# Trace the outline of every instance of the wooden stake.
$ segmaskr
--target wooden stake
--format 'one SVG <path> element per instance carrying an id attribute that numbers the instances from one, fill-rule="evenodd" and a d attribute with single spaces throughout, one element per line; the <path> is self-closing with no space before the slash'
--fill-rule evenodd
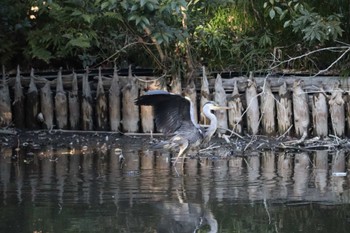
<path id="1" fill-rule="evenodd" d="M 25 117 L 24 110 L 24 103 L 25 99 L 23 93 L 23 89 L 21 83 L 20 69 L 18 64 L 17 69 L 17 73 L 15 83 L 15 96 L 13 104 L 14 118 L 15 126 L 18 128 L 24 128 L 25 126 L 24 115 Z"/>
<path id="2" fill-rule="evenodd" d="M 263 132 L 267 135 L 272 135 L 275 133 L 276 129 L 275 119 L 276 115 L 275 102 L 275 98 L 271 90 L 270 84 L 269 80 L 266 80 L 263 91 L 261 97 L 261 106 L 262 122 L 262 126 Z"/>
<path id="3" fill-rule="evenodd" d="M 119 128 L 121 120 L 121 105 L 120 94 L 121 96 L 120 90 L 119 79 L 116 66 L 114 68 L 114 72 L 112 82 L 109 91 L 109 111 L 110 123 L 110 127 L 112 131 L 119 131 Z"/>
<path id="4" fill-rule="evenodd" d="M 63 87 L 62 76 L 62 70 L 60 67 L 56 81 L 56 86 L 55 105 L 56 125 L 59 129 L 67 129 L 68 123 L 68 108 L 67 97 Z"/>
<path id="5" fill-rule="evenodd" d="M 69 92 L 68 102 L 69 108 L 69 118 L 70 128 L 73 129 L 77 129 L 79 128 L 80 110 L 80 106 L 78 92 L 78 86 L 77 75 L 74 71 L 73 73 L 72 86 L 72 91 Z"/>
<path id="6" fill-rule="evenodd" d="M 221 75 L 218 74 L 215 83 L 215 88 L 214 101 L 220 106 L 227 106 L 227 102 L 226 93 L 222 85 L 222 80 Z M 222 134 L 226 132 L 226 130 L 224 130 L 228 128 L 228 119 L 227 110 L 219 110 L 214 112 L 217 118 L 218 124 L 218 132 L 222 133 Z"/>
<path id="7" fill-rule="evenodd" d="M 198 113 L 197 102 L 197 98 L 196 87 L 194 82 L 193 79 L 191 79 L 190 84 L 185 88 L 184 92 L 184 96 L 186 96 L 191 99 L 193 114 L 195 123 L 196 122 L 198 122 Z"/>
<path id="8" fill-rule="evenodd" d="M 9 88 L 7 83 L 5 71 L 5 67 L 3 65 L 2 74 L 2 82 L 0 86 L 0 127 L 7 127 L 11 125 L 12 119 L 11 102 Z"/>
<path id="9" fill-rule="evenodd" d="M 200 102 L 200 124 L 205 124 L 203 125 L 209 124 L 209 121 L 202 112 L 204 104 L 210 101 L 210 95 L 208 79 L 206 73 L 205 66 L 203 66 L 202 69 L 201 89 Z"/>
<path id="10" fill-rule="evenodd" d="M 122 116 L 123 118 L 122 123 L 123 121 L 123 130 L 126 132 L 137 132 L 138 130 L 139 116 L 139 110 L 138 106 L 134 104 L 135 99 L 138 97 L 139 88 L 137 87 L 136 80 L 132 75 L 131 66 L 129 66 L 129 74 L 128 78 L 127 83 L 123 88 L 122 92 L 123 96 L 122 102 L 123 102 Z"/>
<path id="11" fill-rule="evenodd" d="M 83 78 L 83 83 L 82 98 L 82 126 L 83 130 L 92 130 L 93 128 L 93 117 L 92 119 L 93 114 L 92 101 L 91 91 L 88 79 L 88 69 L 87 67 L 86 73 Z"/>
<path id="12" fill-rule="evenodd" d="M 318 93 L 313 95 L 312 108 L 313 125 L 314 133 L 315 136 L 325 137 L 328 136 L 328 108 L 325 94 L 323 93 Z"/>
<path id="13" fill-rule="evenodd" d="M 294 120 L 295 132 L 297 136 L 306 137 L 308 134 L 308 130 L 310 122 L 308 100 L 307 94 L 303 91 L 302 86 L 303 82 L 299 80 L 298 80 L 294 82 L 293 87 L 293 106 Z"/>
<path id="14" fill-rule="evenodd" d="M 182 91 L 181 78 L 180 72 L 177 73 L 179 74 L 173 74 L 172 77 L 170 88 L 171 88 L 170 90 L 172 93 L 182 95 Z"/>
<path id="15" fill-rule="evenodd" d="M 345 127 L 345 116 L 344 101 L 342 97 L 342 95 L 343 91 L 337 85 L 333 90 L 329 101 L 330 109 L 330 113 L 332 125 L 332 128 L 334 133 L 337 137 L 341 137 L 344 135 Z"/>
<path id="16" fill-rule="evenodd" d="M 282 135 L 286 133 L 289 134 L 288 130 L 292 124 L 292 101 L 290 92 L 287 90 L 287 86 L 285 82 L 280 86 L 279 90 L 279 94 L 277 100 L 277 113 L 278 131 L 280 135 Z"/>
<path id="17" fill-rule="evenodd" d="M 26 127 L 29 129 L 38 129 L 39 127 L 38 123 L 37 118 L 39 111 L 39 95 L 38 90 L 34 81 L 34 70 L 32 67 L 31 71 L 31 75 L 30 73 L 31 78 L 28 91 L 26 95 L 26 115 L 25 119 L 26 123 Z"/>
<path id="18" fill-rule="evenodd" d="M 228 111 L 229 127 L 235 132 L 239 134 L 242 134 L 242 120 L 243 116 L 242 115 L 243 107 L 242 103 L 238 89 L 237 80 L 234 85 L 234 88 L 231 96 L 228 102 L 228 107 L 232 108 L 229 110 Z"/>
<path id="19" fill-rule="evenodd" d="M 252 73 L 249 80 L 248 78 L 248 83 L 246 91 L 247 113 L 247 122 L 248 132 L 253 135 L 257 135 L 259 130 L 259 123 L 260 115 L 258 102 L 258 98 L 255 81 L 252 78 Z"/>
<path id="20" fill-rule="evenodd" d="M 53 129 L 53 114 L 54 114 L 52 94 L 49 81 L 46 81 L 46 83 L 43 88 L 42 86 L 40 93 L 41 107 L 41 112 L 43 116 L 43 122 L 46 127 L 46 129 L 50 129 L 49 130 Z"/>
<path id="21" fill-rule="evenodd" d="M 153 111 L 153 107 L 151 106 L 140 106 L 141 112 L 141 123 L 142 131 L 145 133 L 151 133 L 155 131 L 154 118 Z M 155 90 L 159 89 L 160 85 L 157 81 L 154 81 L 150 83 L 143 83 L 144 87 L 140 94 L 141 95 L 143 95 L 146 91 Z"/>
<path id="22" fill-rule="evenodd" d="M 106 97 L 103 85 L 101 70 L 101 67 L 99 67 L 99 72 L 97 89 L 96 98 L 96 109 L 97 125 L 97 129 L 100 130 L 107 130 L 108 126 L 108 118 L 107 97 Z"/>

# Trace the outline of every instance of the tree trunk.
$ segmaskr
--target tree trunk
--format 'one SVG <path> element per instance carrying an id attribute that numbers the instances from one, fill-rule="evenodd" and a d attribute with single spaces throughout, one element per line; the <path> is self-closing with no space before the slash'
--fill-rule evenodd
<path id="1" fill-rule="evenodd" d="M 123 130 L 126 132 L 137 132 L 138 130 L 139 116 L 139 110 L 138 106 L 134 104 L 135 99 L 138 97 L 138 93 L 139 91 L 134 77 L 132 77 L 131 66 L 129 68 L 129 76 L 127 82 L 128 83 L 124 86 L 122 91 L 123 95 L 123 100 L 122 98 L 123 104 L 123 116 L 122 114 L 123 120 L 122 119 L 123 124 Z"/>
<path id="2" fill-rule="evenodd" d="M 92 102 L 91 91 L 88 79 L 88 71 L 87 71 L 83 78 L 83 82 L 82 87 L 83 85 L 82 96 L 82 126 L 83 130 L 93 130 L 93 113 Z"/>
<path id="3" fill-rule="evenodd" d="M 345 125 L 345 116 L 344 101 L 342 97 L 343 92 L 339 87 L 335 87 L 331 95 L 331 97 L 329 101 L 330 109 L 330 113 L 332 126 L 333 132 L 337 137 L 341 137 L 344 135 Z"/>

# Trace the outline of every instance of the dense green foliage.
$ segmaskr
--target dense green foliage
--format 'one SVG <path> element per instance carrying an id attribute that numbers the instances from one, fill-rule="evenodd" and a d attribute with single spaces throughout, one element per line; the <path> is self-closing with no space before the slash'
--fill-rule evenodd
<path id="1" fill-rule="evenodd" d="M 349 3 L 343 0 L 328 1 L 280 0 L 259 0 L 255 1 L 235 0 L 100 0 L 38 0 L 18 1 L 2 0 L 0 4 L 1 17 L 0 36 L 0 62 L 10 68 L 19 64 L 25 67 L 54 68 L 61 66 L 68 68 L 82 68 L 88 66 L 133 64 L 138 66 L 155 68 L 167 73 L 181 69 L 190 73 L 202 64 L 207 64 L 211 69 L 244 71 L 257 70 L 265 71 L 279 62 L 323 47 L 343 45 L 349 42 L 350 35 L 349 24 Z M 327 68 L 340 54 L 326 50 L 277 67 L 279 69 L 319 70 Z M 344 68 L 348 67 L 349 55 L 336 62 Z"/>

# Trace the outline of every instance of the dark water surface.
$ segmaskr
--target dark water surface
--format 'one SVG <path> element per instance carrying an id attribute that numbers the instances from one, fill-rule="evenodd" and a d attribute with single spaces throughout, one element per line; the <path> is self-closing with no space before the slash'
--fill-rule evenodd
<path id="1" fill-rule="evenodd" d="M 57 149 L 50 147 L 17 152 L 12 149 L 2 149 L 0 156 L 0 232 L 187 232 L 350 232 L 350 192 L 349 157 L 348 152 L 333 152 L 321 151 L 309 153 L 297 153 L 265 152 L 236 157 L 232 156 L 218 159 L 187 159 L 183 169 L 179 163 L 175 168 L 170 165 L 171 154 L 142 150 L 135 145 L 125 145 L 120 148 L 111 148 L 107 150 L 71 149 Z"/>

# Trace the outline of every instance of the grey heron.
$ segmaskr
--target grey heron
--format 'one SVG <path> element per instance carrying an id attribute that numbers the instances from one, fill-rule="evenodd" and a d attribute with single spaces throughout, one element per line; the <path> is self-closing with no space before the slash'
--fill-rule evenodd
<path id="1" fill-rule="evenodd" d="M 230 108 L 219 106 L 211 100 L 203 105 L 203 114 L 210 120 L 210 124 L 206 129 L 195 122 L 193 112 L 192 103 L 188 97 L 183 97 L 179 95 L 160 90 L 156 90 L 152 91 L 149 91 L 135 100 L 135 105 L 140 105 L 153 106 L 154 117 L 156 126 L 159 131 L 167 135 L 171 134 L 175 135 L 169 140 L 159 146 L 165 149 L 179 149 L 174 165 L 182 155 L 191 148 L 199 147 L 202 144 L 209 142 L 217 129 L 217 117 L 210 111 Z"/>

